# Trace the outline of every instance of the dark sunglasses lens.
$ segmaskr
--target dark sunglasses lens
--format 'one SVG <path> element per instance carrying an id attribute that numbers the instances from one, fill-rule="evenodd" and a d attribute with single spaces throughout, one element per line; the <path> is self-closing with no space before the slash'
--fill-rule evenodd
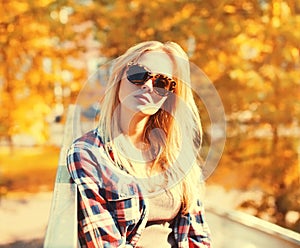
<path id="1" fill-rule="evenodd" d="M 169 79 L 168 79 L 164 77 L 158 77 L 155 81 L 154 85 L 152 86 L 155 87 L 155 91 L 160 95 L 164 96 L 168 94 L 169 93 L 170 83 Z"/>
<path id="2" fill-rule="evenodd" d="M 136 84 L 143 84 L 147 79 L 148 75 L 148 71 L 147 71 L 142 67 L 138 65 L 133 65 L 129 67 L 127 71 L 127 78 L 131 83 Z"/>

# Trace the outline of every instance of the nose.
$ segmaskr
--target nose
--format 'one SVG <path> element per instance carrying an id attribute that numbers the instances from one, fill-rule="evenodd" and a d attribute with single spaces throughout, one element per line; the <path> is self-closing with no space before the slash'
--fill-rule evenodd
<path id="1" fill-rule="evenodd" d="M 145 82 L 142 86 L 141 88 L 144 90 L 151 92 L 149 93 L 153 92 L 153 84 L 152 80 L 154 80 L 150 78 L 150 79 Z"/>

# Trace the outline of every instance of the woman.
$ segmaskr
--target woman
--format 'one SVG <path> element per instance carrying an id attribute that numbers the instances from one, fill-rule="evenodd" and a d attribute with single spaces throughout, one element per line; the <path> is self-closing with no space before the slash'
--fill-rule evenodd
<path id="1" fill-rule="evenodd" d="M 173 42 L 162 43 L 155 41 L 148 41 L 133 46 L 123 55 L 116 59 L 109 78 L 106 92 L 101 105 L 101 114 L 98 127 L 74 142 L 68 153 L 67 163 L 70 174 L 78 188 L 78 221 L 79 239 L 81 247 L 210 247 L 209 230 L 205 221 L 202 203 L 199 199 L 202 186 L 201 177 L 201 161 L 199 154 L 202 133 L 200 119 L 190 86 L 190 70 L 187 56 L 180 46 Z"/>

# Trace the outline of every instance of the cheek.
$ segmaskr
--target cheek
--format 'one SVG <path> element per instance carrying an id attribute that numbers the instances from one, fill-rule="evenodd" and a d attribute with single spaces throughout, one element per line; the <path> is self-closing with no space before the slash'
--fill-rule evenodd
<path id="1" fill-rule="evenodd" d="M 122 86 L 122 83 L 120 83 L 120 86 L 118 96 L 120 102 L 122 102 L 124 100 L 125 96 L 124 95 L 125 93 Z"/>
<path id="2" fill-rule="evenodd" d="M 118 97 L 119 97 L 119 101 L 122 102 L 126 99 L 125 98 L 133 92 L 133 89 L 131 89 L 133 85 L 129 85 L 127 84 L 129 83 L 124 80 L 123 79 L 120 83 L 120 87 Z"/>

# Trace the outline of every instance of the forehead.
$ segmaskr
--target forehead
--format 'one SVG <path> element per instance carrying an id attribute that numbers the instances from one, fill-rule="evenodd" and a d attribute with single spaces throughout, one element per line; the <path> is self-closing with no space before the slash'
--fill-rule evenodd
<path id="1" fill-rule="evenodd" d="M 171 59 L 165 52 L 161 51 L 150 51 L 145 53 L 139 58 L 138 63 L 139 63 L 145 66 L 155 73 L 160 73 L 170 75 L 174 74 L 173 73 L 173 63 Z"/>

